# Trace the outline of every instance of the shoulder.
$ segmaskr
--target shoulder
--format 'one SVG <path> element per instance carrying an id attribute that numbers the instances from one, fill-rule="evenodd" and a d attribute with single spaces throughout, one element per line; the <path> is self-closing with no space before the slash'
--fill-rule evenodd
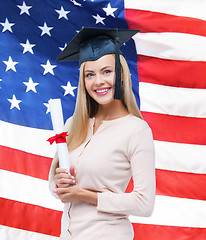
<path id="1" fill-rule="evenodd" d="M 129 114 L 128 118 L 127 119 L 127 129 L 129 129 L 135 133 L 141 133 L 143 131 L 151 131 L 151 130 L 148 124 L 145 120 L 139 118 L 133 115 Z"/>

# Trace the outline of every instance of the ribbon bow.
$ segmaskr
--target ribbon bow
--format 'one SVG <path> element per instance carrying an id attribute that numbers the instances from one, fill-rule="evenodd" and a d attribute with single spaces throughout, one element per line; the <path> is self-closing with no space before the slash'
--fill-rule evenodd
<path id="1" fill-rule="evenodd" d="M 48 142 L 49 140 L 51 146 L 53 144 L 53 142 L 60 143 L 66 143 L 66 137 L 68 136 L 67 132 L 61 132 L 63 133 L 56 134 L 56 135 L 52 137 L 47 140 Z"/>

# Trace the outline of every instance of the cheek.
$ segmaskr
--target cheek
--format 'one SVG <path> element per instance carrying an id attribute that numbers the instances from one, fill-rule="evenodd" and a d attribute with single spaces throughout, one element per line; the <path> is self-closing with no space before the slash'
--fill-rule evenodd
<path id="1" fill-rule="evenodd" d="M 92 88 L 92 83 L 89 81 L 85 81 L 85 87 L 87 91 L 90 91 Z"/>

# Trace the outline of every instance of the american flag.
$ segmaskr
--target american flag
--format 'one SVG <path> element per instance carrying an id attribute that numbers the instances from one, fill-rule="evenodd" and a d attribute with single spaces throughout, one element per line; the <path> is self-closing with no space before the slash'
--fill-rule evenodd
<path id="1" fill-rule="evenodd" d="M 78 62 L 62 63 L 54 62 L 57 56 L 74 35 L 84 27 L 122 28 L 137 29 L 142 30 L 134 38 L 126 43 L 121 49 L 126 57 L 131 71 L 133 87 L 136 98 L 145 119 L 152 129 L 155 141 L 157 193 L 154 214 L 148 218 L 130 216 L 135 232 L 135 240 L 183 240 L 201 240 L 206 239 L 206 160 L 206 89 L 206 0 L 180 0 L 120 0 L 116 1 L 88 0 L 17 0 L 0 1 L 0 120 L 0 240 L 23 240 L 27 239 L 44 240 L 57 240 L 60 233 L 60 221 L 62 213 L 62 203 L 52 197 L 48 189 L 48 174 L 52 158 L 55 152 L 55 146 L 51 147 L 46 140 L 53 134 L 48 105 L 49 98 L 61 98 L 65 120 L 72 115 L 76 99 L 78 80 Z M 127 190 L 132 189 L 132 181 Z"/>

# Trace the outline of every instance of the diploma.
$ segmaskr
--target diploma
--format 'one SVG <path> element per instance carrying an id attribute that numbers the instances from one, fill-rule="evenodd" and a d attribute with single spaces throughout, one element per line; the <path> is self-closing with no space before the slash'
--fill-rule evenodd
<path id="1" fill-rule="evenodd" d="M 59 167 L 62 168 L 67 169 L 69 172 L 70 168 L 69 154 L 66 141 L 67 132 L 64 132 L 64 123 L 62 110 L 61 101 L 60 99 L 50 99 L 49 101 L 49 105 L 51 116 L 52 123 L 55 135 L 49 139 L 48 140 L 50 143 L 51 145 L 54 141 L 58 144 L 56 144 L 57 148 L 57 152 L 59 160 Z"/>

